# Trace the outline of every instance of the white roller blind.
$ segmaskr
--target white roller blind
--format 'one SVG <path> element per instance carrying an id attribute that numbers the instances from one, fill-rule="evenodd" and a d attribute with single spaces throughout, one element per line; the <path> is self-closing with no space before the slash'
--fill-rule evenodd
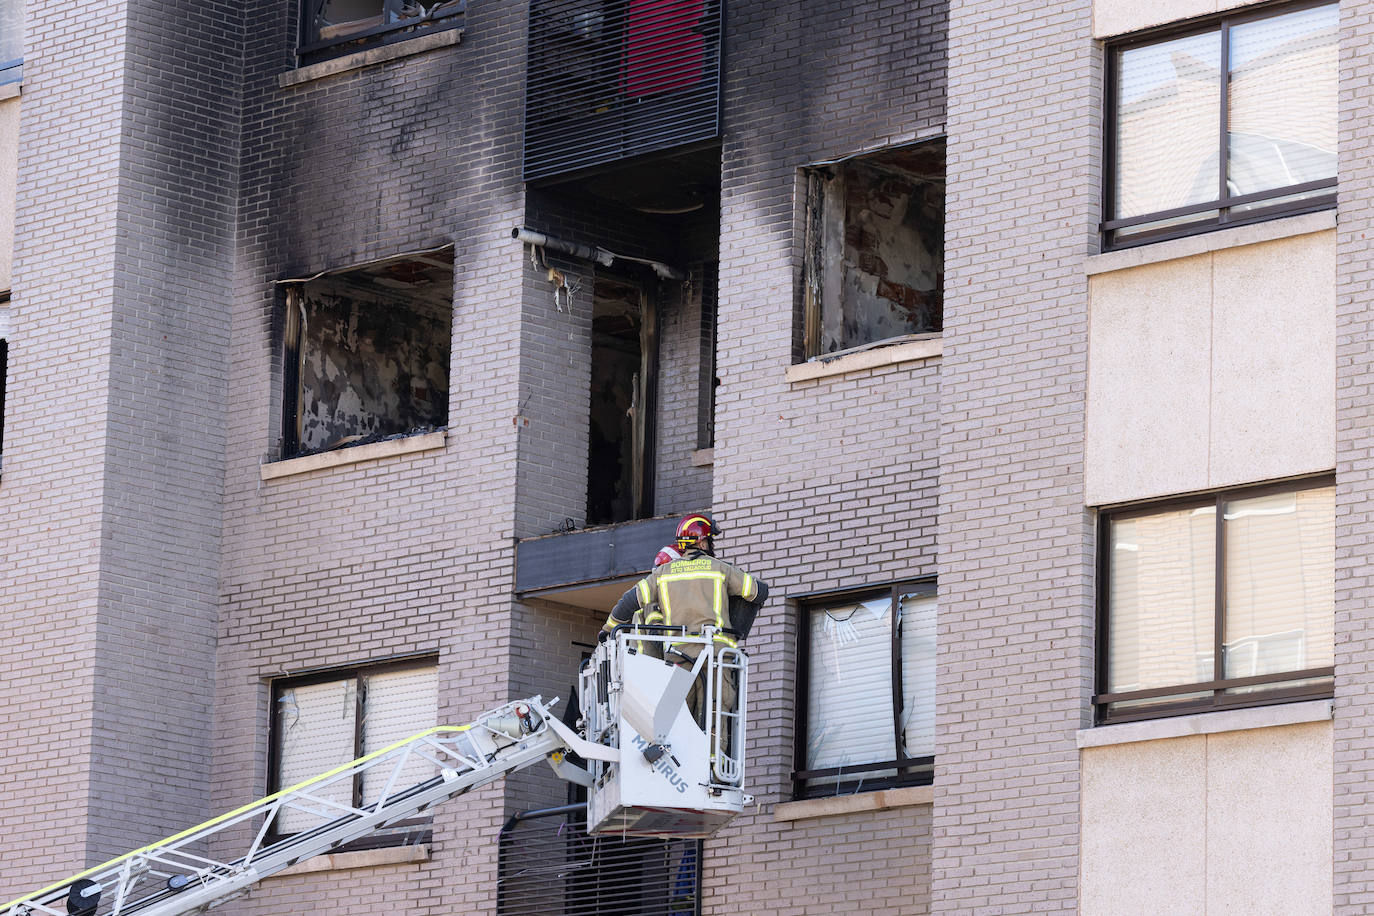
<path id="1" fill-rule="evenodd" d="M 1226 625 L 1226 677 L 1244 677 L 1332 665 L 1333 661 L 1334 585 L 1334 488 L 1329 487 L 1229 501 L 1226 505 L 1225 525 Z"/>
<path id="2" fill-rule="evenodd" d="M 1109 692 L 1122 692 L 1198 682 L 1212 679 L 1215 608 L 1215 505 L 1203 505 L 1111 521 L 1110 561 Z"/>
<path id="3" fill-rule="evenodd" d="M 277 700 L 278 733 L 280 737 L 279 786 L 287 788 L 354 759 L 356 710 L 355 679 L 349 679 L 293 687 L 282 692 Z M 311 828 L 320 822 L 320 817 L 284 808 L 275 827 L 280 833 L 292 833 Z M 322 794 L 345 805 L 352 803 L 352 785 L 345 779 Z"/>
<path id="4" fill-rule="evenodd" d="M 891 599 L 886 595 L 865 602 L 812 610 L 810 616 L 810 671 L 808 697 L 807 769 L 818 769 L 891 760 L 894 755 L 891 662 Z"/>
<path id="5" fill-rule="evenodd" d="M 935 751 L 936 621 L 937 601 L 935 595 L 900 595 L 900 634 L 902 669 L 903 703 L 902 717 L 905 754 L 909 757 L 933 756 Z"/>
<path id="6" fill-rule="evenodd" d="M 363 739 L 363 754 L 369 754 L 434 726 L 437 718 L 437 667 L 430 666 L 381 672 L 365 676 Z M 392 767 L 383 766 L 366 770 L 363 779 L 363 799 L 365 804 L 374 800 L 390 777 Z M 404 770 L 392 790 L 421 781 L 435 774 L 434 765 L 417 756 Z"/>

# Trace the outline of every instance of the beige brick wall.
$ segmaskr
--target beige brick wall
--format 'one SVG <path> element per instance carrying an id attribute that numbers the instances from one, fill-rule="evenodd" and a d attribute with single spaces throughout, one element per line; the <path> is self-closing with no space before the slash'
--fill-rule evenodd
<path id="1" fill-rule="evenodd" d="M 1087 283 L 1083 260 L 1096 246 L 1100 93 L 1099 56 L 1092 43 L 1090 2 L 990 4 L 955 1 L 950 10 L 949 129 L 946 340 L 941 387 L 943 402 L 940 460 L 940 606 L 937 724 L 938 785 L 934 822 L 933 912 L 1072 912 L 1077 905 L 1078 763 L 1074 734 L 1089 718 L 1093 655 L 1093 540 L 1089 514 L 1084 508 L 1083 455 L 1086 375 Z"/>

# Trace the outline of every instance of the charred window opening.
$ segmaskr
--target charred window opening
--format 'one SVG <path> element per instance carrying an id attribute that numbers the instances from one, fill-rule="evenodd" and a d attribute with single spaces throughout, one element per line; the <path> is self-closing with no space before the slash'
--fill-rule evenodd
<path id="1" fill-rule="evenodd" d="M 807 170 L 806 242 L 804 274 L 803 331 L 805 356 L 809 358 L 912 335 L 941 332 L 943 318 L 945 142 L 940 139 Z"/>
<path id="2" fill-rule="evenodd" d="M 713 448 L 714 444 L 714 420 L 716 392 L 719 382 L 716 372 L 717 340 L 718 262 L 710 262 L 703 267 L 702 276 L 700 337 L 700 371 L 698 393 L 698 424 L 697 447 L 701 449 Z"/>
<path id="3" fill-rule="evenodd" d="M 333 0 L 302 0 L 299 55 L 305 63 L 326 59 L 374 45 L 412 38 L 419 34 L 462 27 L 467 0 Z"/>
<path id="4" fill-rule="evenodd" d="M 9 327 L 9 304 L 10 296 L 8 292 L 0 293 L 0 469 L 3 469 L 3 441 L 5 410 L 5 394 L 7 370 Z"/>
<path id="5" fill-rule="evenodd" d="M 587 523 L 595 525 L 646 517 L 651 514 L 653 410 L 657 355 L 656 314 L 642 288 L 632 281 L 598 276 L 594 288 L 590 394 Z"/>
<path id="6" fill-rule="evenodd" d="M 448 420 L 453 284 L 452 249 L 399 258 L 287 284 L 283 457 L 291 457 L 444 428 Z"/>

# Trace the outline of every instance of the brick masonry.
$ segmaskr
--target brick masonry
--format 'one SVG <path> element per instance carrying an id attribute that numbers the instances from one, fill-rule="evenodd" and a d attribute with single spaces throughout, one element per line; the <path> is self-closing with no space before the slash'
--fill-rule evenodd
<path id="1" fill-rule="evenodd" d="M 1340 215 L 1337 228 L 1336 337 L 1336 488 L 1336 595 L 1334 755 L 1334 912 L 1352 916 L 1374 910 L 1374 797 L 1369 789 L 1374 775 L 1374 736 L 1369 725 L 1374 712 L 1374 674 L 1369 661 L 1374 648 L 1374 633 L 1368 625 L 1373 587 L 1366 548 L 1373 516 L 1367 497 L 1374 478 L 1374 425 L 1371 421 L 1371 396 L 1374 392 L 1374 370 L 1369 342 L 1374 329 L 1369 303 L 1374 293 L 1369 235 L 1374 216 L 1369 202 L 1374 183 L 1371 155 L 1374 140 L 1367 115 L 1371 53 L 1374 48 L 1374 3 L 1358 2 L 1341 4 L 1339 134 Z"/>
<path id="2" fill-rule="evenodd" d="M 50 878 L 54 868 L 92 863 L 205 816 L 209 802 L 209 755 L 215 615 L 217 610 L 229 271 L 232 259 L 241 24 L 229 5 L 212 2 L 182 16 L 168 3 L 136 1 L 75 10 L 30 10 L 25 93 L 31 112 L 22 122 L 11 362 L 5 478 L 0 497 L 0 542 L 8 546 L 0 590 L 5 613 L 2 781 L 17 804 L 6 878 L 19 884 Z"/>
<path id="3" fill-rule="evenodd" d="M 751 635 L 751 788 L 762 805 L 707 843 L 703 913 L 797 914 L 818 912 L 929 913 L 930 808 L 918 807 L 792 823 L 773 822 L 770 806 L 791 797 L 796 682 L 797 608 L 788 596 L 936 574 L 937 479 L 943 370 L 936 359 L 790 385 L 784 375 L 796 352 L 802 232 L 799 169 L 807 164 L 944 133 L 945 6 L 938 3 L 821 4 L 730 4 L 725 29 L 731 40 L 725 88 L 726 134 L 723 153 L 718 374 L 713 506 L 726 532 L 721 552 L 769 582 L 773 595 Z"/>
<path id="4" fill-rule="evenodd" d="M 1095 246 L 1100 80 L 1088 2 L 983 4 L 955 1 L 950 8 L 949 120 L 945 340 L 942 375 L 939 662 L 937 676 L 937 761 L 932 908 L 937 913 L 1068 912 L 1077 907 L 1078 759 L 1073 732 L 1087 724 L 1092 681 L 1093 535 L 1083 493 L 1083 423 L 1086 388 L 1087 285 L 1082 260 Z"/>

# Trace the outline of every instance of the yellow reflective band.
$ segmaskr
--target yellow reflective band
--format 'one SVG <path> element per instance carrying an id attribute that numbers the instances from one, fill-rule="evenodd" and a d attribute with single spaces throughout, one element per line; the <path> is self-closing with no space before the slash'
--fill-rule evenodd
<path id="1" fill-rule="evenodd" d="M 744 574 L 745 579 L 742 596 L 747 600 L 753 600 L 757 591 L 755 581 L 748 573 Z"/>
<path id="2" fill-rule="evenodd" d="M 724 573 L 712 569 L 709 561 L 692 561 L 692 563 L 705 562 L 705 571 L 679 572 L 675 571 L 658 577 L 659 604 L 664 610 L 666 624 L 672 626 L 672 612 L 667 590 L 665 586 L 670 582 L 697 580 L 714 580 L 713 597 L 713 610 L 717 628 L 722 628 L 722 597 L 726 577 Z"/>
<path id="3" fill-rule="evenodd" d="M 637 583 L 636 588 L 640 601 L 640 607 L 647 607 L 651 602 L 652 596 L 647 579 L 642 579 Z"/>

